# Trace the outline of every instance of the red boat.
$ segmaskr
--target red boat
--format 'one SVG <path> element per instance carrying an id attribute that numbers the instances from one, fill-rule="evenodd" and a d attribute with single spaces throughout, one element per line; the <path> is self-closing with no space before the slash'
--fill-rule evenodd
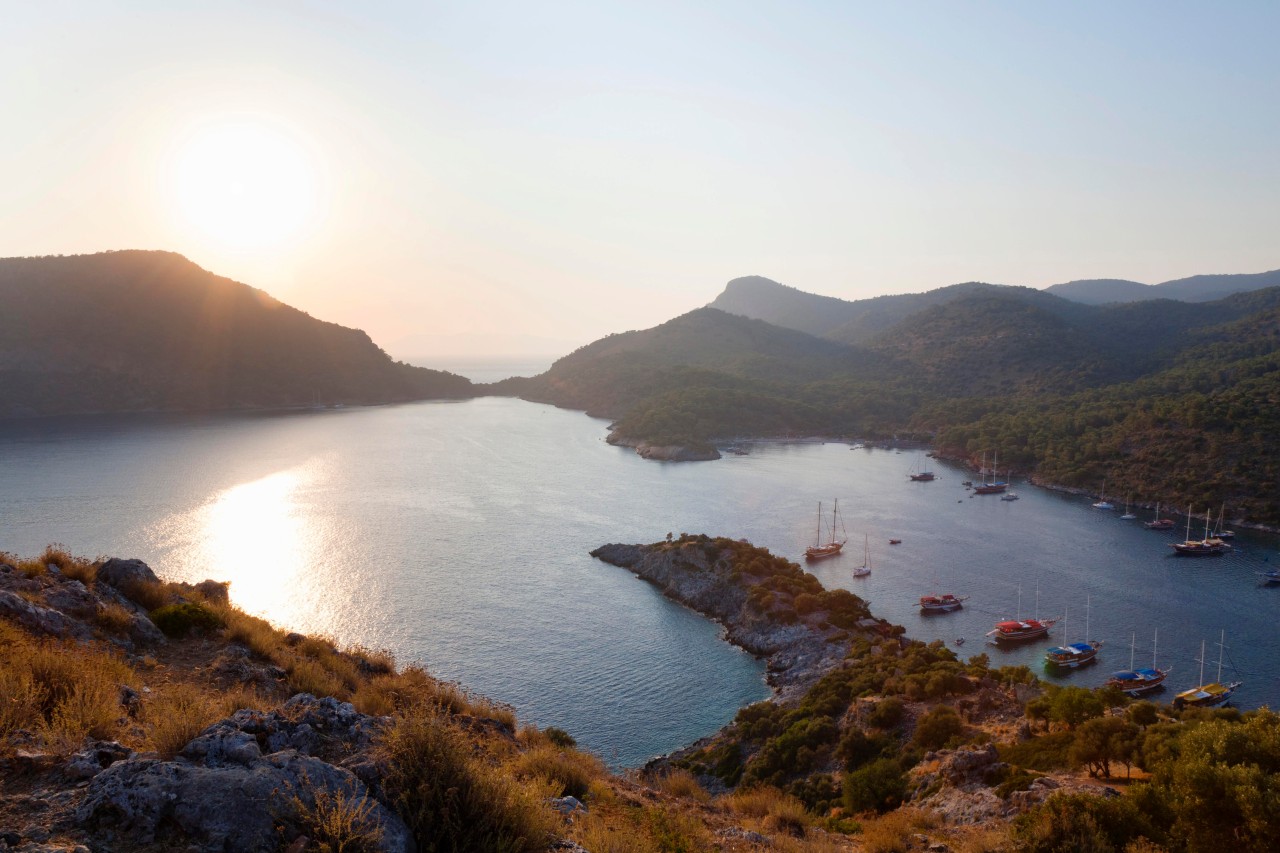
<path id="1" fill-rule="evenodd" d="M 1046 620 L 1029 619 L 1004 621 L 997 623 L 994 629 L 985 635 L 997 642 L 1019 642 L 1047 636 L 1050 628 L 1059 620 L 1054 619 Z"/>
<path id="2" fill-rule="evenodd" d="M 951 612 L 962 608 L 964 602 L 969 596 L 958 596 L 949 594 L 923 596 L 919 600 L 921 610 L 926 613 Z"/>

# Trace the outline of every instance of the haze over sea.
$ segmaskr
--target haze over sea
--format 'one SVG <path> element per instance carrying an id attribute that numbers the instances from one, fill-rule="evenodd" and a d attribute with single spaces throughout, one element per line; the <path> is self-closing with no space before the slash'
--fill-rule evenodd
<path id="1" fill-rule="evenodd" d="M 1022 485 L 1018 502 L 971 496 L 960 485 L 971 474 L 935 463 L 935 483 L 907 482 L 915 452 L 855 449 L 843 443 L 755 443 L 748 454 L 699 464 L 659 464 L 605 444 L 606 423 L 578 413 L 510 399 L 486 398 L 473 401 L 267 414 L 65 418 L 0 424 L 0 550 L 29 555 L 56 541 L 79 553 L 142 557 L 169 580 L 229 579 L 234 602 L 282 626 L 392 651 L 476 692 L 515 706 L 524 720 L 563 727 L 615 765 L 632 766 L 710 733 L 731 719 L 738 706 L 766 697 L 762 665 L 720 639 L 717 627 L 666 600 L 625 571 L 593 560 L 588 551 L 605 542 L 648 542 L 685 531 L 744 538 L 794 559 L 813 538 L 816 503 L 839 497 L 850 539 L 845 555 L 809 566 L 827 587 L 848 587 L 869 600 L 872 610 L 922 639 L 967 640 L 957 651 L 1040 668 L 1044 642 L 1005 652 L 986 645 L 983 635 L 997 618 L 1019 615 L 1041 614 L 1071 616 L 1051 637 L 1056 643 L 1083 638 L 1086 601 L 1092 599 L 1090 637 L 1106 641 L 1099 664 L 1061 680 L 1092 687 L 1129 662 L 1130 634 L 1137 634 L 1137 665 L 1148 665 L 1153 631 L 1160 631 L 1160 665 L 1175 667 L 1168 694 L 1197 682 L 1199 645 L 1227 631 L 1229 677 L 1234 663 L 1246 685 L 1237 693 L 1240 706 L 1280 705 L 1280 664 L 1267 652 L 1280 606 L 1280 590 L 1258 587 L 1255 576 L 1276 558 L 1276 537 L 1241 532 L 1231 556 L 1203 561 L 1173 558 L 1167 545 L 1184 532 L 1155 533 L 1112 513 L 1094 511 L 1086 500 Z M 963 612 L 925 619 L 915 608 L 919 596 L 936 590 L 972 596 Z M 864 533 L 870 541 L 872 576 L 855 582 L 849 571 L 861 563 Z"/>

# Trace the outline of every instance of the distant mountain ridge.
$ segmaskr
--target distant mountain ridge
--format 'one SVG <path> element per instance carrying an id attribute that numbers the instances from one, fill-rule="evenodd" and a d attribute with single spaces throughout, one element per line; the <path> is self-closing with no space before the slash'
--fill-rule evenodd
<path id="1" fill-rule="evenodd" d="M 852 301 L 806 292 L 761 276 L 747 276 L 731 280 L 708 307 L 849 344 L 863 344 L 917 312 L 977 292 L 997 293 L 1013 289 L 1028 291 L 1036 289 L 977 282 L 955 284 L 922 293 L 888 295 Z M 1080 280 L 1051 286 L 1038 291 L 1082 304 L 1095 305 L 1169 299 L 1185 302 L 1213 301 L 1233 294 L 1280 286 L 1280 270 L 1255 274 L 1195 276 L 1154 285 L 1119 279 Z"/>
<path id="2" fill-rule="evenodd" d="M 0 417 L 147 410 L 212 410 L 334 404 L 363 404 L 475 395 L 469 381 L 455 375 L 394 362 L 362 331 L 320 321 L 249 286 L 209 273 L 180 255 L 156 251 L 119 251 L 89 255 L 0 259 Z"/>

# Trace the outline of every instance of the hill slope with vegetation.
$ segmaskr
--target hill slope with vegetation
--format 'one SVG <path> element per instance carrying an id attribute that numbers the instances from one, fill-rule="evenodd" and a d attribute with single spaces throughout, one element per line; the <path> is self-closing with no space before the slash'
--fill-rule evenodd
<path id="1" fill-rule="evenodd" d="M 0 417 L 115 411 L 235 409 L 343 403 L 362 404 L 474 395 L 469 381 L 459 376 L 392 361 L 364 332 L 317 320 L 251 287 L 209 273 L 179 255 L 165 252 L 123 251 L 92 255 L 1 259 L 0 268 Z"/>
<path id="2" fill-rule="evenodd" d="M 647 331 L 610 336 L 562 359 L 542 376 L 499 383 L 493 390 L 615 418 L 611 442 L 707 448 L 742 436 L 837 435 L 877 438 L 910 436 L 935 441 L 943 455 L 971 461 L 987 450 L 1041 482 L 1094 489 L 1106 475 L 1114 493 L 1132 494 L 1142 503 L 1229 505 L 1233 515 L 1261 523 L 1280 523 L 1280 509 L 1273 499 L 1280 477 L 1280 457 L 1266 439 L 1280 431 L 1280 336 L 1280 288 L 1263 289 L 1198 304 L 1163 299 L 1102 306 L 1080 304 L 1032 289 L 979 286 L 942 304 L 927 306 L 854 347 L 705 307 Z"/>

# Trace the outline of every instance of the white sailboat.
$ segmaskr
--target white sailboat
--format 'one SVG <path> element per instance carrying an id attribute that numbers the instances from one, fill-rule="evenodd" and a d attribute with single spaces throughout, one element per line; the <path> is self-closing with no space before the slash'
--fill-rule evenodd
<path id="1" fill-rule="evenodd" d="M 1114 505 L 1106 500 L 1105 496 L 1106 484 L 1106 479 L 1104 478 L 1102 490 L 1102 493 L 1098 502 L 1092 504 L 1093 508 L 1101 510 L 1114 510 Z"/>
<path id="2" fill-rule="evenodd" d="M 1119 518 L 1123 520 L 1133 520 L 1137 517 L 1130 510 L 1130 499 L 1127 495 L 1125 511 Z"/>
<path id="3" fill-rule="evenodd" d="M 1204 667 L 1205 643 L 1202 639 L 1202 650 L 1199 658 L 1200 668 L 1200 685 L 1181 692 L 1176 695 L 1173 703 L 1175 707 L 1217 707 L 1227 704 L 1234 692 L 1243 682 L 1222 683 L 1222 675 L 1223 655 L 1225 651 L 1225 631 L 1223 629 L 1219 644 L 1220 650 L 1217 679 L 1214 683 L 1204 684 Z"/>
<path id="4" fill-rule="evenodd" d="M 869 576 L 871 571 L 869 556 L 869 534 L 864 534 L 864 563 L 861 567 L 855 568 L 852 572 L 853 577 L 857 578 Z"/>

